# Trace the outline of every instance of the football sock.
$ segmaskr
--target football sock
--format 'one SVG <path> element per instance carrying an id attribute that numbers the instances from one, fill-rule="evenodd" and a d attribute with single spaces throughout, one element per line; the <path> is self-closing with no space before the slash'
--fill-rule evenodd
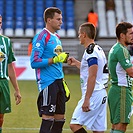
<path id="1" fill-rule="evenodd" d="M 113 132 L 111 133 L 124 133 L 124 131 L 117 130 L 113 130 Z"/>
<path id="2" fill-rule="evenodd" d="M 87 133 L 87 131 L 83 128 L 81 128 L 75 132 L 73 133 Z"/>
<path id="3" fill-rule="evenodd" d="M 50 131 L 52 126 L 53 126 L 54 119 L 47 119 L 49 120 L 42 119 L 41 127 L 40 128 L 40 132 L 38 133 L 51 133 L 51 131 Z"/>
<path id="4" fill-rule="evenodd" d="M 0 133 L 2 133 L 2 128 L 0 126 Z"/>
<path id="5" fill-rule="evenodd" d="M 51 133 L 62 133 L 62 129 L 65 122 L 64 118 L 63 120 L 55 120 L 53 126 L 51 130 Z"/>

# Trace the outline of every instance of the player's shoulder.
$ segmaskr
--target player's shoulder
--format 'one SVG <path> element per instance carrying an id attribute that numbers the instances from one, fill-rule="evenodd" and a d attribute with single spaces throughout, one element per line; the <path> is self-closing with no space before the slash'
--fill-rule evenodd
<path id="1" fill-rule="evenodd" d="M 10 38 L 6 36 L 1 34 L 0 37 L 4 38 L 5 39 L 10 40 Z"/>
<path id="2" fill-rule="evenodd" d="M 122 44 L 118 43 L 116 43 L 113 48 L 115 53 L 121 54 L 121 53 L 129 51 L 126 49 L 128 48 L 125 48 Z"/>
<path id="3" fill-rule="evenodd" d="M 102 47 L 97 44 L 96 44 L 94 48 L 94 54 L 99 54 L 99 52 L 102 53 L 100 52 L 104 53 L 103 49 L 102 48 Z"/>
<path id="4" fill-rule="evenodd" d="M 97 50 L 102 50 L 102 47 L 100 45 L 96 44 L 94 49 Z"/>
<path id="5" fill-rule="evenodd" d="M 50 34 L 49 33 L 45 28 L 43 29 L 39 32 L 35 35 L 41 37 L 48 35 L 46 34 Z"/>
<path id="6" fill-rule="evenodd" d="M 33 39 L 34 40 L 38 40 L 36 41 L 42 40 L 44 40 L 42 39 L 48 36 L 50 36 L 47 30 L 45 28 L 43 29 L 36 34 Z"/>

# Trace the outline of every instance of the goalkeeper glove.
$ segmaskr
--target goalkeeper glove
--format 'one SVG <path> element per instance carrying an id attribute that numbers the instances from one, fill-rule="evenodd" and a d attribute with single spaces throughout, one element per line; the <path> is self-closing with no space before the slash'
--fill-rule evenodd
<path id="1" fill-rule="evenodd" d="M 70 99 L 70 91 L 65 80 L 63 78 L 63 84 L 65 92 L 65 96 L 66 102 Z"/>
<path id="2" fill-rule="evenodd" d="M 67 63 L 67 60 L 69 56 L 69 53 L 62 52 L 62 53 L 57 56 L 53 57 L 53 63 L 59 63 L 57 62 L 63 63 Z"/>

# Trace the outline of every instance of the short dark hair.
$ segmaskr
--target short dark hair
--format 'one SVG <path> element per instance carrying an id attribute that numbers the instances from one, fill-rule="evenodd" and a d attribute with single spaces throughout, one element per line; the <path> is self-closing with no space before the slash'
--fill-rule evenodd
<path id="1" fill-rule="evenodd" d="M 96 27 L 94 26 L 95 25 L 89 22 L 85 22 L 87 23 L 83 23 L 80 27 L 81 27 L 81 31 L 86 33 L 89 38 L 91 39 L 95 39 L 96 31 Z"/>
<path id="2" fill-rule="evenodd" d="M 94 13 L 94 10 L 92 9 L 91 8 L 90 13 Z"/>
<path id="3" fill-rule="evenodd" d="M 51 18 L 52 19 L 53 18 L 55 13 L 62 14 L 61 10 L 58 8 L 54 7 L 51 7 L 47 8 L 44 12 L 44 21 L 47 22 L 47 18 Z"/>
<path id="4" fill-rule="evenodd" d="M 120 35 L 121 33 L 126 34 L 128 29 L 132 28 L 133 26 L 131 23 L 127 22 L 123 22 L 119 23 L 116 27 L 116 35 L 118 39 L 120 39 Z"/>

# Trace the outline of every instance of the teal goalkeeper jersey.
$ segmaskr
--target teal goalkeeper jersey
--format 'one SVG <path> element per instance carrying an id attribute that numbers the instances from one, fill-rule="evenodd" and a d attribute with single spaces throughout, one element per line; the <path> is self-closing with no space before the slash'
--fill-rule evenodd
<path id="1" fill-rule="evenodd" d="M 109 52 L 108 61 L 108 66 L 111 78 L 112 85 L 113 84 L 120 86 L 130 87 L 132 86 L 132 82 L 130 77 L 126 72 L 125 70 L 128 68 L 130 68 L 132 65 L 130 58 L 130 55 L 126 47 L 125 47 L 119 43 L 116 43 L 111 49 Z"/>
<path id="2" fill-rule="evenodd" d="M 10 39 L 8 37 L 1 35 L 0 36 L 0 78 L 7 78 L 8 76 L 8 64 L 13 62 L 14 60 L 15 62 L 14 52 L 13 54 L 12 45 Z"/>

